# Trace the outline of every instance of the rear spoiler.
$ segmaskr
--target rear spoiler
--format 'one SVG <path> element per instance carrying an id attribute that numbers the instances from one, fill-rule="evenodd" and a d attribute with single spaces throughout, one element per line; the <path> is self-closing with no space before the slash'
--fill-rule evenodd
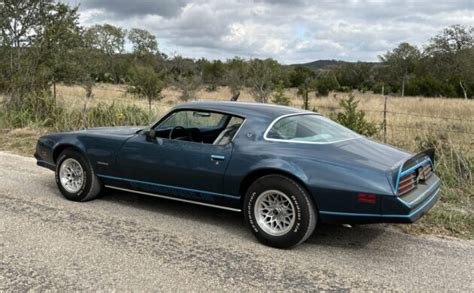
<path id="1" fill-rule="evenodd" d="M 401 172 L 405 171 L 420 163 L 424 161 L 425 161 L 428 157 L 431 162 L 431 164 L 434 164 L 434 160 L 435 150 L 432 148 L 425 150 L 416 154 L 410 158 L 405 161 L 400 167 Z"/>
<path id="2" fill-rule="evenodd" d="M 392 176 L 393 182 L 394 192 L 397 192 L 398 188 L 398 184 L 401 177 L 410 172 L 414 169 L 416 169 L 425 164 L 428 160 L 434 169 L 435 151 L 432 147 L 429 149 L 425 150 L 416 154 L 402 162 L 396 170 L 392 173 L 393 177 Z"/>

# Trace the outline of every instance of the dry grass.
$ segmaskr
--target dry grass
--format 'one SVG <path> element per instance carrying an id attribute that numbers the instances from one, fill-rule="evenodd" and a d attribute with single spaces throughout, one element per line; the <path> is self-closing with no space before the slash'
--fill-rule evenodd
<path id="1" fill-rule="evenodd" d="M 474 145 L 474 101 L 468 101 L 457 99 L 435 98 L 409 97 L 387 97 L 387 142 L 393 144 L 409 149 L 413 149 L 415 136 L 422 137 L 431 134 L 442 136 L 465 151 L 471 150 Z M 383 121 L 384 100 L 381 95 L 367 94 L 359 94 L 355 94 L 359 102 L 359 108 L 365 111 L 368 119 L 381 125 Z M 313 104 L 322 114 L 329 114 L 332 112 L 331 107 L 337 106 L 338 102 L 341 98 L 345 98 L 346 94 L 339 94 L 333 94 L 330 98 L 316 99 Z M 377 138 L 382 139 L 382 134 L 381 130 Z"/>
<path id="2" fill-rule="evenodd" d="M 467 101 L 459 99 L 408 97 L 387 97 L 387 143 L 415 152 L 419 147 L 419 141 L 429 141 L 429 136 L 436 141 L 441 141 L 443 146 L 447 146 L 446 157 L 438 165 L 437 173 L 443 175 L 442 198 L 440 203 L 416 224 L 400 227 L 407 233 L 426 233 L 469 238 L 474 238 L 474 191 L 472 169 L 474 157 L 474 101 Z M 30 155 L 34 152 L 34 148 L 37 137 L 46 131 L 46 129 L 24 128 L 11 130 L 0 129 L 0 150 L 12 151 L 21 154 Z M 147 101 L 128 93 L 126 86 L 101 84 L 94 88 L 94 96 L 88 107 L 106 104 L 134 105 L 148 111 Z M 359 108 L 365 111 L 367 119 L 381 125 L 383 120 L 384 98 L 380 95 L 355 92 L 355 96 L 359 103 Z M 57 86 L 57 103 L 70 110 L 82 108 L 85 91 L 78 86 Z M 340 100 L 347 97 L 347 93 L 331 93 L 329 97 L 321 98 L 312 97 L 310 107 L 327 116 L 336 113 L 339 109 Z M 163 90 L 163 100 L 153 103 L 152 112 L 156 119 L 164 114 L 173 106 L 179 103 L 179 92 L 171 88 Z M 226 88 L 221 88 L 211 93 L 202 89 L 197 95 L 197 100 L 228 100 L 232 93 Z M 297 96 L 295 89 L 288 89 L 285 94 L 290 98 L 291 106 L 301 108 L 303 103 L 301 98 Z M 245 89 L 241 94 L 239 101 L 254 102 L 253 97 Z M 375 139 L 383 140 L 383 134 L 380 130 Z M 455 165 L 464 162 L 462 172 Z"/>
<path id="3" fill-rule="evenodd" d="M 23 128 L 19 129 L 0 129 L 0 151 L 5 151 L 10 152 L 21 155 L 29 156 L 33 156 L 35 150 L 36 142 L 40 136 L 47 132 L 47 129 L 29 128 Z"/>
<path id="4" fill-rule="evenodd" d="M 413 151 L 415 137 L 422 137 L 428 134 L 440 135 L 449 140 L 464 151 L 471 151 L 474 147 L 474 101 L 457 99 L 412 97 L 388 97 L 387 108 L 387 142 Z M 126 86 L 105 84 L 100 84 L 94 90 L 94 97 L 89 105 L 93 106 L 99 103 L 119 103 L 132 104 L 148 110 L 147 100 L 139 99 L 126 91 Z M 382 125 L 383 118 L 384 100 L 382 96 L 368 93 L 354 93 L 359 101 L 359 108 L 365 111 L 368 119 Z M 339 101 L 349 95 L 345 93 L 331 93 L 329 97 L 319 98 L 313 97 L 310 102 L 311 108 L 315 108 L 319 112 L 325 115 L 330 115 L 338 110 Z M 58 86 L 58 101 L 67 107 L 81 107 L 83 103 L 84 91 L 81 87 Z M 163 92 L 164 99 L 153 103 L 152 110 L 156 119 L 162 115 L 179 102 L 179 92 L 171 88 L 167 88 Z M 212 93 L 205 90 L 198 91 L 197 100 L 228 100 L 231 94 L 228 88 L 220 88 Z M 301 98 L 297 97 L 295 89 L 288 89 L 285 94 L 291 99 L 291 106 L 301 108 L 303 103 Z M 255 102 L 247 90 L 243 90 L 239 100 L 245 102 Z M 383 136 L 381 130 L 376 138 L 382 140 Z M 427 116 L 450 118 L 444 119 L 431 118 Z"/>
<path id="5" fill-rule="evenodd" d="M 455 149 L 469 154 L 474 154 L 474 100 L 469 100 L 441 98 L 405 97 L 387 97 L 387 143 L 396 145 L 405 149 L 414 151 L 416 147 L 415 139 L 433 135 L 451 143 Z M 94 90 L 94 97 L 89 105 L 94 106 L 100 103 L 115 103 L 132 104 L 148 110 L 147 100 L 140 99 L 126 91 L 126 86 L 105 84 L 100 84 Z M 383 120 L 384 99 L 381 95 L 355 92 L 355 96 L 359 103 L 359 108 L 365 111 L 367 119 L 376 123 L 380 127 L 376 139 L 383 140 L 382 124 Z M 339 109 L 339 101 L 347 97 L 348 93 L 331 93 L 329 97 L 317 98 L 313 95 L 310 102 L 310 107 L 327 116 L 336 113 Z M 81 107 L 83 103 L 84 91 L 81 87 L 58 86 L 58 102 L 67 107 Z M 171 88 L 167 88 L 163 92 L 164 99 L 153 103 L 152 110 L 155 118 L 159 118 L 173 106 L 179 103 L 179 92 Z M 197 93 L 197 100 L 228 100 L 231 95 L 229 89 L 220 87 L 217 91 L 209 92 L 203 89 Z M 291 106 L 301 108 L 303 104 L 302 99 L 296 95 L 296 89 L 288 89 L 285 94 L 290 98 Z M 247 90 L 243 90 L 238 101 L 247 102 L 255 102 Z"/>

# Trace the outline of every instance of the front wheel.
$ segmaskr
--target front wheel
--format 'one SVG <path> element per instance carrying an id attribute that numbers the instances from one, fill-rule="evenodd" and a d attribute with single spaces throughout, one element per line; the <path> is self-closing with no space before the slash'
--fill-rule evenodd
<path id="1" fill-rule="evenodd" d="M 245 196 L 244 209 L 245 218 L 253 233 L 260 242 L 267 245 L 279 248 L 289 248 L 297 245 L 303 242 L 309 238 L 313 232 L 317 223 L 317 213 L 313 202 L 310 196 L 302 186 L 290 178 L 280 175 L 267 175 L 255 181 L 249 188 Z"/>
<path id="2" fill-rule="evenodd" d="M 73 149 L 67 149 L 59 155 L 56 166 L 55 176 L 57 185 L 59 189 L 64 196 L 66 198 L 73 201 L 86 201 L 95 198 L 99 193 L 101 189 L 101 185 L 88 160 L 79 152 Z"/>

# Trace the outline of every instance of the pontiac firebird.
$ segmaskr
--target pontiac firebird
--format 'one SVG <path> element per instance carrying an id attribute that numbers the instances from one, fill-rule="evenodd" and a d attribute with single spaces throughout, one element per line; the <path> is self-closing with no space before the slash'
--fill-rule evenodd
<path id="1" fill-rule="evenodd" d="M 48 134 L 38 139 L 35 155 L 38 165 L 54 170 L 58 188 L 67 200 L 86 201 L 97 197 L 102 189 L 107 188 L 224 209 L 243 213 L 248 226 L 259 241 L 270 246 L 288 248 L 304 242 L 313 232 L 318 222 L 353 224 L 388 222 L 395 223 L 411 223 L 417 220 L 431 208 L 439 198 L 440 179 L 434 174 L 434 152 L 430 150 L 414 154 L 372 140 L 356 133 L 319 114 L 289 107 L 252 103 L 230 102 L 192 102 L 177 106 L 162 118 L 148 127 L 129 127 L 95 128 L 63 133 Z"/>

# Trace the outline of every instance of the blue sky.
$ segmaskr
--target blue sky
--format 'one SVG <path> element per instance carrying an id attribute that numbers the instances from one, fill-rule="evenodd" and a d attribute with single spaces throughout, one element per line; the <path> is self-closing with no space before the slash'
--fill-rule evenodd
<path id="1" fill-rule="evenodd" d="M 73 5 L 80 5 L 81 24 L 87 26 L 95 24 L 108 23 L 129 29 L 136 27 L 145 29 L 156 35 L 159 43 L 160 50 L 169 55 L 177 54 L 194 58 L 224 59 L 236 56 L 247 58 L 262 58 L 271 57 L 285 64 L 306 62 L 321 59 L 338 59 L 350 61 L 375 61 L 379 55 L 395 47 L 402 42 L 409 42 L 418 46 L 426 44 L 429 39 L 445 27 L 453 24 L 474 25 L 474 0 L 417 1 L 399 0 L 342 0 L 338 1 L 322 0 L 251 0 L 165 0 L 143 1 L 117 0 L 113 1 L 89 0 L 63 0 Z"/>

